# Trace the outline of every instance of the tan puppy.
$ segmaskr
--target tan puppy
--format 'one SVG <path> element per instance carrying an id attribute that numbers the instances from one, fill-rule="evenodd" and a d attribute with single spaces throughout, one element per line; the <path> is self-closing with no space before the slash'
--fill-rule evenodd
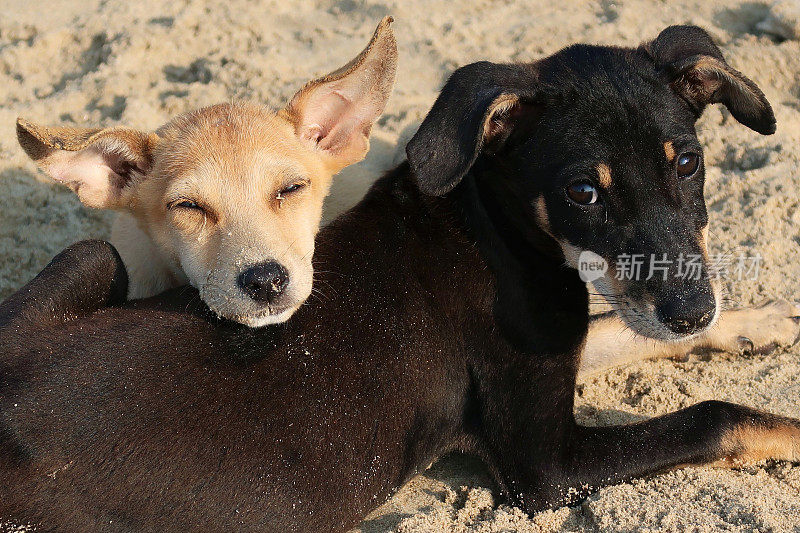
<path id="1" fill-rule="evenodd" d="M 221 104 L 178 116 L 152 134 L 126 128 L 86 129 L 68 127 L 46 128 L 19 118 L 17 125 L 18 140 L 28 155 L 53 179 L 73 189 L 86 206 L 120 210 L 110 239 L 120 253 L 130 276 L 129 298 L 142 298 L 188 282 L 199 289 L 201 297 L 218 315 L 255 327 L 282 322 L 289 318 L 311 293 L 313 277 L 311 260 L 323 202 L 335 173 L 364 158 L 368 150 L 370 127 L 383 110 L 394 83 L 397 53 L 389 16 L 380 23 L 366 49 L 343 67 L 304 86 L 280 112 L 245 103 Z"/>

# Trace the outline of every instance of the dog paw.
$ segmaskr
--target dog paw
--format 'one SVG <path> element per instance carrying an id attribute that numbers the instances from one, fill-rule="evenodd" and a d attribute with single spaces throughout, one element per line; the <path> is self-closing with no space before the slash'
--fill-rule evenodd
<path id="1" fill-rule="evenodd" d="M 778 348 L 791 346 L 800 340 L 800 307 L 783 300 L 771 300 L 757 307 L 731 310 L 724 312 L 720 319 L 718 326 L 720 345 L 716 348 L 735 353 L 746 353 L 763 354 L 770 353 Z"/>

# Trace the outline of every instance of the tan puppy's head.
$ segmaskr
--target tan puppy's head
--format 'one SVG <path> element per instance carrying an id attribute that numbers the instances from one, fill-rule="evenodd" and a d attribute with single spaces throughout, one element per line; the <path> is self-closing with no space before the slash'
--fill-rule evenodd
<path id="1" fill-rule="evenodd" d="M 88 129 L 42 127 L 21 119 L 17 123 L 18 142 L 50 177 L 74 190 L 84 204 L 92 207 L 117 209 L 132 213 L 178 276 L 184 274 L 210 308 L 221 316 L 254 327 L 286 321 L 311 294 L 313 275 L 311 260 L 323 205 L 333 174 L 362 159 L 368 151 L 371 126 L 383 110 L 394 83 L 397 54 L 389 16 L 381 22 L 368 46 L 347 65 L 324 77 L 307 83 L 280 113 L 243 103 L 221 104 L 182 115 L 150 134 L 126 128 Z"/>

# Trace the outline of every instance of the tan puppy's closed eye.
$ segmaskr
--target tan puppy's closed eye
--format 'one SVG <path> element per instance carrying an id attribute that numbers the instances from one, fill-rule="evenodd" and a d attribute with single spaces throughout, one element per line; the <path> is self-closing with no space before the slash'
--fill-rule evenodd
<path id="1" fill-rule="evenodd" d="M 220 316 L 255 327 L 282 322 L 289 318 L 310 295 L 313 276 L 311 261 L 323 203 L 334 174 L 364 158 L 369 148 L 370 128 L 383 111 L 394 84 L 397 54 L 390 16 L 382 20 L 365 50 L 341 68 L 304 85 L 280 112 L 247 103 L 222 103 L 178 116 L 151 134 L 121 127 L 98 129 L 41 126 L 20 118 L 17 123 L 18 141 L 27 154 L 55 181 L 71 188 L 86 206 L 118 210 L 111 240 L 121 255 L 129 274 L 129 298 L 142 298 L 188 282 L 197 288 L 206 304 Z"/>

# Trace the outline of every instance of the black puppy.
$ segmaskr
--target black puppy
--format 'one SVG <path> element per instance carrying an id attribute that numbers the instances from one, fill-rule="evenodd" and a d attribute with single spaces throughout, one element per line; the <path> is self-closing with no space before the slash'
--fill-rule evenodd
<path id="1" fill-rule="evenodd" d="M 722 102 L 738 120 L 764 134 L 774 131 L 774 116 L 759 89 L 727 65 L 704 31 L 691 27 L 672 27 L 640 49 L 573 46 L 532 65 L 473 64 L 456 71 L 408 148 L 409 161 L 379 181 L 360 204 L 319 234 L 315 263 L 318 285 L 327 296 L 309 302 L 284 326 L 255 330 L 219 323 L 183 309 L 193 295 L 178 291 L 122 308 L 102 308 L 125 290 L 118 258 L 109 246 L 91 241 L 69 248 L 0 310 L 0 516 L 60 531 L 332 531 L 346 529 L 441 454 L 456 448 L 477 453 L 487 460 L 502 493 L 529 512 L 571 503 L 602 486 L 690 464 L 732 464 L 765 458 L 800 460 L 800 422 L 732 404 L 712 401 L 637 424 L 611 427 L 580 427 L 573 418 L 574 383 L 589 320 L 587 289 L 575 270 L 564 266 L 578 248 L 602 254 L 704 252 L 703 164 L 693 125 L 706 103 Z M 694 281 L 633 281 L 617 287 L 625 319 L 648 334 L 673 337 L 700 331 L 712 322 L 718 300 L 706 279 Z M 88 276 L 102 293 L 75 304 L 65 270 Z"/>

